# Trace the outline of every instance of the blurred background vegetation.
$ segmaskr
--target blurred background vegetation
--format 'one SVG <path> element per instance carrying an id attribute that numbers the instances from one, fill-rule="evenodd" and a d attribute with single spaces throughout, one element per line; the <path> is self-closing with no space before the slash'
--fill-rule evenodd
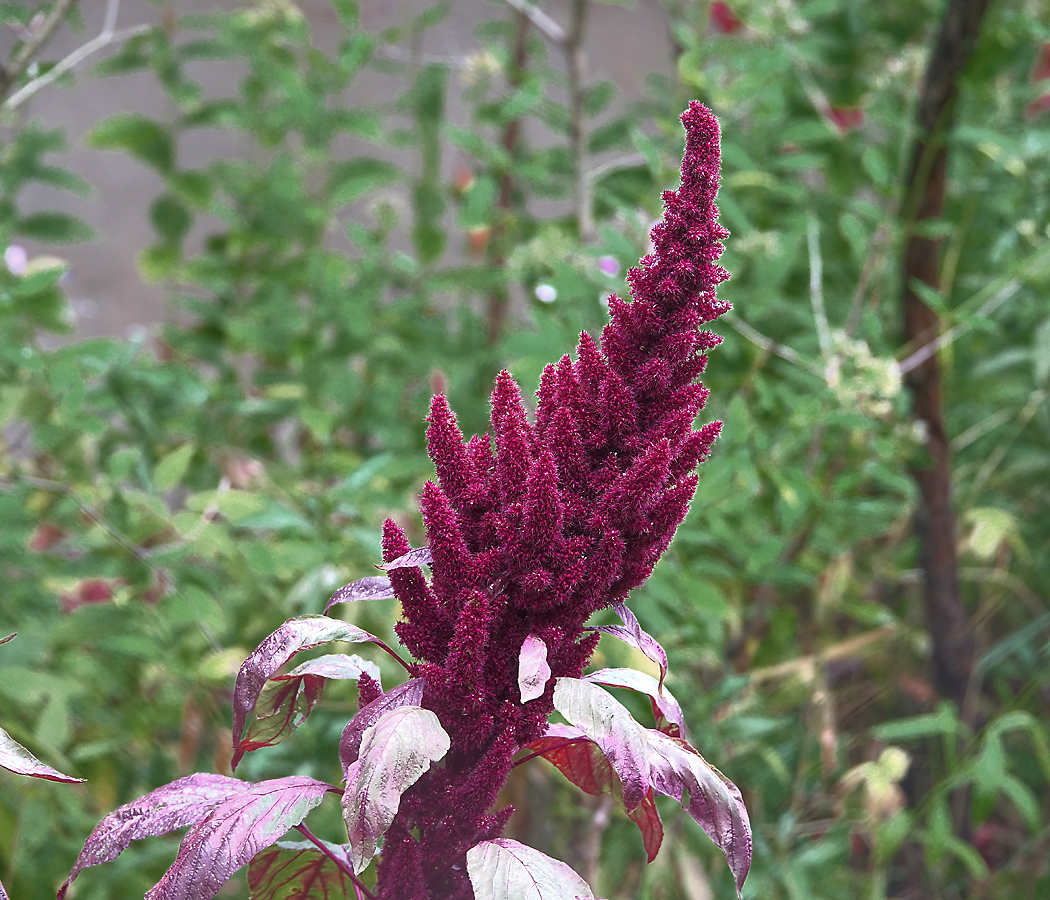
<path id="1" fill-rule="evenodd" d="M 0 649 L 0 725 L 44 761 L 88 781 L 75 787 L 0 775 L 0 876 L 14 900 L 51 897 L 102 814 L 189 771 L 228 772 L 231 681 L 246 653 L 290 615 L 320 611 L 333 588 L 375 570 L 382 519 L 391 515 L 421 539 L 415 494 L 431 472 L 422 440 L 428 396 L 446 391 L 466 432 L 486 429 L 488 389 L 503 366 L 530 392 L 544 364 L 571 350 L 579 330 L 600 331 L 606 299 L 645 250 L 663 189 L 675 187 L 684 138 L 676 116 L 696 97 L 719 116 L 723 132 L 722 220 L 730 230 L 721 296 L 734 304 L 709 365 L 707 418 L 726 422 L 692 508 L 663 563 L 630 605 L 671 657 L 671 682 L 699 748 L 744 790 L 756 846 L 745 898 L 1047 898 L 1050 889 L 1050 304 L 1050 8 L 1044 0 L 998 0 L 984 9 L 938 137 L 948 157 L 941 214 L 916 222 L 913 163 L 934 46 L 956 2 L 820 0 L 643 3 L 670 36 L 668 59 L 653 60 L 639 100 L 625 101 L 582 52 L 599 1 L 475 3 L 478 27 L 447 54 L 422 53 L 420 41 L 451 9 L 420 4 L 395 27 L 371 31 L 350 0 L 330 0 L 322 33 L 292 0 L 259 0 L 220 14 L 181 18 L 178 2 L 163 4 L 160 25 L 117 30 L 115 2 L 105 3 L 110 38 L 74 64 L 47 48 L 47 29 L 84 29 L 76 2 L 1 2 L 0 225 L 0 634 L 19 633 Z M 31 96 L 65 90 L 76 81 L 150 74 L 167 98 L 152 115 L 131 111 L 94 122 L 85 142 L 153 168 L 158 191 L 143 199 L 154 234 L 136 262 L 143 280 L 165 291 L 169 324 L 124 338 L 56 339 L 71 328 L 63 245 L 93 239 L 83 221 L 24 201 L 39 186 L 89 195 L 94 186 L 62 165 L 69 146 L 62 122 L 33 115 Z M 650 866 L 632 822 L 598 802 L 588 803 L 541 762 L 516 769 L 505 798 L 519 807 L 509 833 L 575 865 L 602 897 L 698 900 L 733 897 L 730 876 L 713 844 L 671 803 L 666 842 Z M 929 609 L 929 514 L 916 482 L 938 467 L 929 424 L 912 413 L 922 349 L 934 336 L 955 521 L 948 520 L 959 652 L 944 662 L 940 614 Z M 352 687 L 335 685 L 293 741 L 249 756 L 237 773 L 251 779 L 301 773 L 338 782 L 337 735 L 357 705 Z M 173 860 L 175 838 L 151 840 L 77 881 L 76 900 L 138 896 Z M 375 633 L 392 635 L 393 600 L 340 611 Z M 194 139 L 232 132 L 241 152 L 191 166 Z M 399 84 L 396 100 L 362 104 L 356 84 L 378 72 Z M 936 262 L 935 278 L 916 282 L 904 257 L 915 239 Z M 213 62 L 228 66 L 225 93 L 204 89 L 196 73 Z M 917 341 L 903 311 L 918 302 L 936 321 Z M 339 809 L 314 813 L 318 834 L 339 841 Z"/>

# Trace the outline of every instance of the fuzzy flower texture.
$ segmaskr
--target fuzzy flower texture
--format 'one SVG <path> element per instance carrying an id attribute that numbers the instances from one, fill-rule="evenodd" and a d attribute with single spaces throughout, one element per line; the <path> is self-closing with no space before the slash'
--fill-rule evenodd
<path id="1" fill-rule="evenodd" d="M 680 189 L 664 193 L 665 217 L 650 232 L 655 250 L 628 272 L 632 301 L 614 297 L 600 343 L 581 333 L 575 361 L 567 355 L 542 373 L 534 425 L 527 418 L 518 386 L 505 370 L 498 377 L 491 401 L 492 434 L 464 439 L 444 396 L 433 398 L 427 436 L 439 483 L 427 483 L 420 499 L 433 561 L 430 584 L 418 568 L 395 569 L 389 576 L 404 610 L 397 636 L 417 659 L 413 674 L 427 680 L 423 705 L 436 713 L 452 741 L 444 766 L 431 768 L 403 797 L 397 817 L 385 837 L 377 887 L 383 900 L 423 900 L 473 897 L 463 858 L 472 845 L 499 837 L 512 808 L 490 813 L 519 748 L 543 735 L 552 706 L 553 677 L 541 697 L 522 704 L 517 681 L 517 656 L 528 634 L 543 638 L 552 675 L 579 678 L 599 638 L 584 623 L 646 580 L 683 519 L 697 486 L 696 465 L 707 457 L 722 423 L 691 427 L 709 392 L 697 380 L 720 337 L 700 328 L 731 308 L 714 291 L 729 274 L 717 264 L 728 232 L 717 223 L 716 194 L 720 171 L 719 130 L 715 116 L 695 100 L 681 117 L 687 136 Z M 392 521 L 386 521 L 383 548 L 388 563 L 411 549 L 405 535 Z"/>

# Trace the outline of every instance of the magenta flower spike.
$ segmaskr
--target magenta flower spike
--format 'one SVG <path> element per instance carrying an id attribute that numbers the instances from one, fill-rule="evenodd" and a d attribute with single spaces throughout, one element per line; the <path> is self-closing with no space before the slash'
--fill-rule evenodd
<path id="1" fill-rule="evenodd" d="M 751 863 L 751 831 L 740 791 L 685 741 L 683 711 L 665 684 L 668 656 L 625 604 L 631 590 L 646 581 L 684 516 L 697 487 L 696 465 L 708 456 L 722 423 L 692 427 L 708 393 L 697 381 L 719 337 L 701 328 L 730 308 L 714 292 L 728 274 L 717 265 L 727 233 L 717 222 L 720 130 L 712 113 L 695 101 L 682 116 L 687 138 L 680 189 L 664 193 L 665 216 L 651 231 L 654 250 L 629 272 L 631 302 L 612 295 L 600 343 L 582 333 L 575 354 L 545 368 L 538 391 L 535 423 L 530 423 L 517 385 L 507 371 L 499 374 L 491 397 L 492 434 L 464 438 L 443 395 L 434 398 L 428 420 L 428 448 L 438 476 L 420 494 L 429 546 L 414 549 L 394 521 L 384 523 L 382 571 L 337 590 L 327 606 L 397 597 L 403 616 L 394 629 L 410 659 L 354 625 L 322 615 L 292 618 L 261 643 L 243 664 L 234 690 L 234 759 L 282 740 L 309 715 L 329 678 L 357 678 L 360 710 L 343 729 L 339 747 L 343 787 L 294 776 L 254 784 L 207 774 L 180 779 L 114 812 L 95 828 L 62 891 L 83 868 L 114 859 L 133 839 L 191 825 L 174 864 L 148 897 L 208 899 L 249 859 L 249 884 L 272 883 L 278 862 L 371 900 L 505 900 L 525 896 L 595 898 L 589 886 L 564 863 L 501 835 L 513 809 L 496 805 L 511 768 L 541 756 L 586 793 L 611 795 L 638 827 L 650 862 L 664 837 L 654 795 L 673 796 L 724 852 L 739 892 Z M 384 692 L 374 663 L 335 653 L 279 673 L 298 653 L 334 641 L 373 645 L 401 663 L 409 680 Z M 638 649 L 659 669 L 659 677 L 625 668 L 582 674 L 602 633 Z M 335 846 L 313 836 L 302 819 L 327 793 L 340 794 L 349 843 Z M 607 690 L 610 686 L 647 695 L 656 727 L 645 727 Z M 610 607 L 623 625 L 587 625 L 591 615 Z M 290 827 L 298 829 L 308 842 L 270 849 Z M 379 856 L 373 889 L 358 877 Z M 568 724 L 547 724 L 555 710 Z"/>
<path id="2" fill-rule="evenodd" d="M 444 396 L 433 398 L 427 441 L 439 481 L 423 489 L 422 509 L 433 556 L 432 603 L 421 607 L 422 576 L 390 573 L 405 612 L 399 635 L 442 635 L 441 640 L 412 641 L 420 661 L 416 675 L 428 681 L 423 706 L 434 711 L 452 739 L 444 765 L 430 769 L 405 795 L 396 822 L 396 851 L 381 858 L 377 896 L 386 900 L 465 900 L 474 896 L 462 856 L 478 843 L 497 839 L 508 812 L 489 809 L 519 749 L 544 737 L 556 678 L 579 679 L 598 638 L 585 624 L 595 612 L 620 602 L 647 578 L 684 517 L 698 483 L 693 469 L 707 456 L 722 423 L 691 428 L 708 392 L 695 381 L 720 338 L 700 328 L 730 308 L 714 291 L 728 275 L 717 263 L 727 231 L 717 223 L 716 195 L 720 166 L 718 125 L 710 111 L 694 101 L 681 119 L 688 135 L 680 189 L 664 193 L 665 217 L 651 232 L 655 251 L 629 272 L 632 303 L 614 296 L 600 345 L 583 333 L 573 362 L 568 356 L 546 368 L 539 388 L 536 424 L 529 425 L 517 386 L 507 371 L 499 374 L 492 396 L 493 442 L 487 435 L 464 441 Z M 543 693 L 522 703 L 517 662 L 524 645 L 540 637 L 552 675 Z M 404 553 L 408 545 L 401 531 L 388 521 L 384 549 L 387 560 Z M 408 895 L 404 885 L 420 886 Z"/>

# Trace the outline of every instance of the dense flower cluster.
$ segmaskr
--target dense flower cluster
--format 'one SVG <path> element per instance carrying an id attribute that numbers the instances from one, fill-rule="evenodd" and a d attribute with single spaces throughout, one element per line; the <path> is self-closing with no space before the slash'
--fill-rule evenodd
<path id="1" fill-rule="evenodd" d="M 431 768 L 402 798 L 400 810 L 385 837 L 377 890 L 383 900 L 441 900 L 472 897 L 462 858 L 470 847 L 499 835 L 511 811 L 490 812 L 519 747 L 542 736 L 552 707 L 553 678 L 542 697 L 521 703 L 516 660 L 525 638 L 533 633 L 545 643 L 553 676 L 579 677 L 598 640 L 584 625 L 592 614 L 623 598 L 647 578 L 685 515 L 697 484 L 696 465 L 706 457 L 722 423 L 691 427 L 708 394 L 696 380 L 719 337 L 700 328 L 730 308 L 715 297 L 715 287 L 729 276 L 717 265 L 726 231 L 718 224 L 715 197 L 719 181 L 719 130 L 713 114 L 695 101 L 681 117 L 688 137 L 679 190 L 664 193 L 665 216 L 651 231 L 654 250 L 629 272 L 632 301 L 610 298 L 611 319 L 598 342 L 581 334 L 575 361 L 568 356 L 546 368 L 541 381 L 534 424 L 530 422 L 516 384 L 507 372 L 500 373 L 492 397 L 492 433 L 464 440 L 444 396 L 433 398 L 427 439 L 439 482 L 426 484 L 420 501 L 433 561 L 429 584 L 419 568 L 394 568 L 389 577 L 404 611 L 397 635 L 418 660 L 413 675 L 427 679 L 423 706 L 436 713 L 452 744 L 443 765 Z M 384 559 L 391 561 L 411 550 L 405 534 L 389 520 L 384 531 Z M 364 680 L 362 702 L 376 697 Z"/>

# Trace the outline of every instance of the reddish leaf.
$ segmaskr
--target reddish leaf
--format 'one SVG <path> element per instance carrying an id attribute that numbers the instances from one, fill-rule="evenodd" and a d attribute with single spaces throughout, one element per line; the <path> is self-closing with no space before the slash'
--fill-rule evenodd
<path id="1" fill-rule="evenodd" d="M 375 853 L 378 841 L 393 821 L 399 808 L 401 795 L 427 771 L 432 763 L 442 758 L 450 747 L 450 739 L 433 712 L 417 706 L 404 706 L 384 713 L 376 723 L 365 730 L 360 745 L 359 757 L 345 769 L 346 786 L 342 801 L 355 874 L 366 868 Z"/>
<path id="2" fill-rule="evenodd" d="M 511 839 L 500 838 L 492 841 L 483 841 L 467 851 L 467 871 L 477 900 L 593 900 L 594 896 L 586 882 L 566 864 L 547 856 L 539 851 Z"/>
<path id="3" fill-rule="evenodd" d="M 6 643 L 16 637 L 17 633 L 13 633 L 5 637 L 0 638 L 0 645 Z"/>
<path id="4" fill-rule="evenodd" d="M 355 655 L 329 654 L 303 663 L 289 673 L 275 676 L 264 686 L 254 708 L 255 720 L 249 725 L 247 733 L 235 748 L 230 765 L 234 770 L 245 754 L 260 748 L 275 745 L 285 738 L 305 720 L 321 697 L 326 679 L 356 679 L 365 671 L 378 682 L 380 678 L 379 670 L 376 665 Z"/>
<path id="5" fill-rule="evenodd" d="M 309 811 L 320 803 L 330 786 L 314 779 L 302 776 L 291 776 L 252 784 L 245 784 L 242 790 L 217 804 L 185 834 L 175 861 L 158 883 L 146 893 L 145 900 L 208 900 L 216 895 L 232 874 L 246 864 L 260 851 L 274 843 L 291 828 L 301 823 Z"/>
<path id="6" fill-rule="evenodd" d="M 621 783 L 605 755 L 598 746 L 575 727 L 554 724 L 549 726 L 544 737 L 530 743 L 524 749 L 538 751 L 540 756 L 550 762 L 572 782 L 586 792 L 593 795 L 608 794 L 622 804 L 623 800 Z M 627 814 L 640 828 L 649 862 L 654 860 L 663 839 L 663 828 L 655 803 L 653 792 L 649 790 L 641 803 Z"/>
<path id="7" fill-rule="evenodd" d="M 529 634 L 524 640 L 519 655 L 518 685 L 522 704 L 542 696 L 552 673 L 551 669 L 547 661 L 547 647 L 541 638 L 534 634 Z"/>
<path id="8" fill-rule="evenodd" d="M 342 900 L 352 895 L 354 885 L 347 874 L 327 855 L 308 842 L 279 842 L 255 855 L 249 864 L 247 883 L 252 900 Z M 347 847 L 324 842 L 328 848 L 350 867 Z"/>
<path id="9" fill-rule="evenodd" d="M 717 0 L 709 7 L 709 20 L 711 31 L 715 34 L 734 34 L 742 28 L 742 24 L 728 3 L 721 0 Z"/>
<path id="10" fill-rule="evenodd" d="M 0 728 L 0 767 L 17 774 L 65 783 L 79 783 L 85 780 L 65 775 L 41 762 L 31 753 L 11 738 L 4 730 Z"/>
<path id="11" fill-rule="evenodd" d="M 594 630 L 614 636 L 639 650 L 652 661 L 658 665 L 660 671 L 659 684 L 661 688 L 666 677 L 668 666 L 666 653 L 658 641 L 642 629 L 637 619 L 624 603 L 618 601 L 612 607 L 622 620 L 625 625 L 590 626 L 587 630 Z"/>
<path id="12" fill-rule="evenodd" d="M 698 752 L 684 741 L 650 729 L 648 734 L 651 757 L 651 781 L 653 789 L 679 801 L 724 853 L 735 880 L 739 895 L 751 863 L 752 841 L 749 818 L 740 793 L 736 786 L 716 769 L 708 764 Z M 688 804 L 683 799 L 688 793 Z"/>
<path id="13" fill-rule="evenodd" d="M 357 759 L 362 738 L 365 730 L 373 725 L 388 711 L 403 706 L 418 706 L 422 701 L 425 685 L 425 679 L 411 679 L 381 696 L 361 709 L 345 726 L 340 739 L 340 760 L 344 771 Z"/>
<path id="14" fill-rule="evenodd" d="M 607 668 L 585 675 L 583 680 L 614 687 L 620 687 L 647 694 L 650 699 L 658 729 L 675 737 L 680 736 L 684 723 L 683 713 L 677 701 L 657 679 L 647 674 L 631 668 Z"/>
<path id="15" fill-rule="evenodd" d="M 231 769 L 235 770 L 245 754 L 264 747 L 273 746 L 282 741 L 306 719 L 321 696 L 326 679 L 313 675 L 305 675 L 287 680 L 272 680 L 264 687 L 254 708 L 255 720 L 250 724 L 244 737 L 235 747 L 231 760 Z"/>
<path id="16" fill-rule="evenodd" d="M 298 652 L 333 641 L 362 642 L 379 640 L 372 635 L 348 623 L 321 615 L 307 615 L 288 620 L 260 644 L 245 661 L 238 674 L 234 693 L 233 740 L 234 747 L 239 744 L 248 714 L 252 711 L 266 681 Z"/>
<path id="17" fill-rule="evenodd" d="M 621 782 L 625 809 L 629 812 L 642 802 L 649 790 L 649 766 L 646 730 L 634 720 L 626 708 L 598 685 L 578 679 L 562 677 L 557 679 L 554 692 L 554 706 L 571 724 L 577 727 L 601 748 Z"/>
<path id="18" fill-rule="evenodd" d="M 341 587 L 329 599 L 324 610 L 325 614 L 333 606 L 341 603 L 380 599 L 394 598 L 395 594 L 388 576 L 368 576 Z"/>
<path id="19" fill-rule="evenodd" d="M 90 834 L 69 876 L 58 892 L 59 900 L 64 896 L 69 885 L 84 868 L 113 860 L 136 839 L 159 835 L 197 822 L 217 804 L 245 790 L 249 785 L 242 781 L 222 775 L 201 773 L 184 777 L 161 787 L 107 815 Z"/>
<path id="20" fill-rule="evenodd" d="M 390 562 L 377 565 L 376 567 L 382 570 L 387 571 L 399 568 L 418 567 L 431 564 L 433 560 L 429 546 L 421 548 L 414 549 Z"/>

